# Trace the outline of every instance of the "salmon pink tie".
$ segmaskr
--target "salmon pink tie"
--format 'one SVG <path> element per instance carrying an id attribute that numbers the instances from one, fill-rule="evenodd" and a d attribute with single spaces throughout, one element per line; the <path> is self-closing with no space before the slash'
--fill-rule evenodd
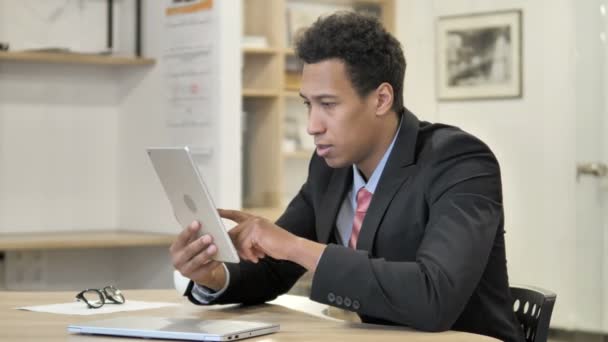
<path id="1" fill-rule="evenodd" d="M 362 186 L 357 193 L 357 206 L 356 211 L 354 217 L 352 231 L 351 236 L 349 242 L 349 247 L 355 249 L 357 241 L 361 228 L 361 226 L 371 201 L 372 195 L 374 195 L 363 187 Z"/>

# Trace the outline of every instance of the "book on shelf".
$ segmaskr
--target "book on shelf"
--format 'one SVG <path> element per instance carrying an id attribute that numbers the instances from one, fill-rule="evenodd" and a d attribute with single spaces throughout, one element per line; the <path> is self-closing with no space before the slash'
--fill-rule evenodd
<path id="1" fill-rule="evenodd" d="M 321 16 L 331 14 L 338 11 L 353 10 L 352 6 L 340 4 L 322 3 L 317 2 L 312 3 L 297 1 L 290 1 L 287 3 L 286 14 L 286 31 L 287 33 L 286 42 L 289 47 L 293 46 L 295 41 L 300 34 L 301 34 Z"/>
<path id="2" fill-rule="evenodd" d="M 329 3 L 294 1 L 288 1 L 286 11 L 286 43 L 288 47 L 292 47 L 299 36 L 320 17 L 332 14 L 341 11 L 352 11 L 369 15 L 380 19 L 382 16 L 382 6 L 378 3 L 356 2 L 352 4 Z"/>
<path id="3" fill-rule="evenodd" d="M 267 38 L 264 36 L 251 35 L 247 35 L 242 37 L 242 47 L 245 48 L 267 48 L 269 47 Z"/>
<path id="4" fill-rule="evenodd" d="M 298 91 L 300 87 L 301 79 L 301 73 L 303 66 L 302 62 L 295 56 L 287 56 L 285 66 L 285 78 L 284 82 L 286 90 L 293 90 Z"/>

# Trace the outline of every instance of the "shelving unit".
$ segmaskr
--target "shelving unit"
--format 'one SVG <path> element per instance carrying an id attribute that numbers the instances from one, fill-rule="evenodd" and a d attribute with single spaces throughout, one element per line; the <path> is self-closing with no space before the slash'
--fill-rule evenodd
<path id="1" fill-rule="evenodd" d="M 67 53 L 61 52 L 0 52 L 0 62 L 24 62 L 47 63 L 78 64 L 117 66 L 139 66 L 154 65 L 156 60 L 149 58 L 136 58 L 87 54 Z"/>
<path id="2" fill-rule="evenodd" d="M 282 92 L 282 96 L 286 98 L 292 98 L 299 99 L 301 98 L 299 92 L 297 91 L 292 91 L 286 90 Z"/>
<path id="3" fill-rule="evenodd" d="M 280 96 L 280 92 L 275 89 L 259 89 L 249 88 L 245 88 L 242 90 L 242 94 L 244 98 L 267 98 L 278 97 Z"/>
<path id="4" fill-rule="evenodd" d="M 309 147 L 290 152 L 283 149 L 283 142 L 286 127 L 285 123 L 287 112 L 300 109 L 290 107 L 300 100 L 299 92 L 295 89 L 287 89 L 285 77 L 286 60 L 295 56 L 294 49 L 287 44 L 287 10 L 291 2 L 325 6 L 350 6 L 373 5 L 380 9 L 380 18 L 389 31 L 394 32 L 394 0 L 243 0 L 243 35 L 264 37 L 269 46 L 256 48 L 249 47 L 243 48 L 242 95 L 245 115 L 243 145 L 243 164 L 244 168 L 243 181 L 243 209 L 273 220 L 279 217 L 292 194 L 286 189 L 295 187 L 295 183 L 287 187 L 288 182 L 303 182 L 302 176 L 307 172 L 308 161 L 313 152 Z M 302 169 L 297 175 L 292 171 Z M 302 116 L 306 115 L 302 105 Z"/>
<path id="5" fill-rule="evenodd" d="M 251 55 L 259 54 L 260 55 L 270 55 L 275 54 L 279 52 L 279 49 L 270 47 L 266 48 L 245 47 L 243 50 L 244 53 Z"/>
<path id="6" fill-rule="evenodd" d="M 176 234 L 147 233 L 139 232 L 132 232 L 116 230 L 106 230 L 102 231 L 62 232 L 39 233 L 0 234 L 0 251 L 9 251 L 61 249 L 113 248 L 118 247 L 169 246 L 176 239 Z"/>

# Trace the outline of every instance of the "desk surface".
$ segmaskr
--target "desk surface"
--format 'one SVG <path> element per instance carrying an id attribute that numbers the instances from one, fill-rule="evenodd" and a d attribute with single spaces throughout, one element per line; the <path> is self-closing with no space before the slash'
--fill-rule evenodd
<path id="1" fill-rule="evenodd" d="M 458 332 L 426 333 L 413 331 L 405 328 L 389 327 L 324 319 L 302 312 L 300 307 L 287 307 L 268 304 L 250 307 L 228 306 L 217 306 L 207 307 L 193 305 L 173 290 L 124 290 L 126 299 L 150 301 L 178 302 L 183 305 L 173 307 L 87 316 L 61 315 L 15 310 L 15 307 L 69 302 L 73 300 L 75 292 L 20 292 L 0 291 L 0 333 L 3 341 L 26 341 L 30 340 L 51 341 L 137 341 L 126 338 L 95 337 L 70 334 L 66 331 L 67 324 L 123 316 L 156 316 L 210 319 L 230 319 L 253 320 L 275 322 L 280 324 L 280 332 L 244 341 L 349 341 L 353 342 L 364 341 L 408 341 L 412 342 L 423 341 L 447 341 L 454 342 L 497 341 L 488 337 Z"/>

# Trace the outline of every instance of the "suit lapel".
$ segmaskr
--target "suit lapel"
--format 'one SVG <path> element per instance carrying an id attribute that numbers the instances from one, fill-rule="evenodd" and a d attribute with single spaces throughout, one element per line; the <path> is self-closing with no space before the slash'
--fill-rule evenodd
<path id="1" fill-rule="evenodd" d="M 402 186 L 415 171 L 415 154 L 419 123 L 418 119 L 409 111 L 406 108 L 402 117 L 400 130 L 384 170 L 383 171 L 362 225 L 359 237 L 357 243 L 357 249 L 371 251 L 376 234 L 383 217 L 394 197 Z"/>
<path id="2" fill-rule="evenodd" d="M 335 169 L 331 177 L 327 191 L 324 195 L 321 204 L 319 208 L 320 212 L 318 221 L 316 227 L 317 238 L 319 242 L 326 244 L 329 240 L 330 235 L 336 222 L 337 215 L 348 189 L 352 184 L 352 167 L 347 167 L 345 168 Z"/>

